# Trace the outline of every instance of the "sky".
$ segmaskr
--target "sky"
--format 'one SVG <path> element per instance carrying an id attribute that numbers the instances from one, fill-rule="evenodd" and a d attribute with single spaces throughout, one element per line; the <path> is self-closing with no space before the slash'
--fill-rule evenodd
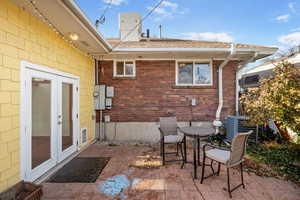
<path id="1" fill-rule="evenodd" d="M 151 36 L 159 36 L 159 31 L 158 26 L 162 24 L 162 36 L 172 38 L 180 38 L 202 40 L 208 40 L 240 43 L 279 47 L 282 52 L 293 46 L 300 45 L 300 0 L 164 0 L 162 4 L 144 21 L 142 27 L 144 32 L 148 29 L 150 29 Z M 98 30 L 106 37 L 118 37 L 118 14 L 124 12 L 138 12 L 143 18 L 160 0 L 74 0 L 93 23 L 102 15 L 107 6 L 108 8 L 105 14 L 105 23 L 99 25 Z"/>

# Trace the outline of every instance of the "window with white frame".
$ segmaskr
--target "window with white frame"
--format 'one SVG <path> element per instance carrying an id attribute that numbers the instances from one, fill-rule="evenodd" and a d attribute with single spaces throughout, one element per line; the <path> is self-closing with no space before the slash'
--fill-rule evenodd
<path id="1" fill-rule="evenodd" d="M 116 77 L 134 77 L 135 75 L 135 62 L 133 61 L 114 61 L 114 68 L 113 75 Z"/>
<path id="2" fill-rule="evenodd" d="M 191 86 L 212 85 L 212 69 L 211 62 L 193 61 L 179 61 L 178 63 L 177 61 L 176 78 L 176 85 Z"/>

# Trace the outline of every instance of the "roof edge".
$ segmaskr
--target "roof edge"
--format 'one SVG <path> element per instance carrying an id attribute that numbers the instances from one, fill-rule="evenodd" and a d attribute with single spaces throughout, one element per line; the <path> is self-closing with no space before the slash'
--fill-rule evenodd
<path id="1" fill-rule="evenodd" d="M 116 48 L 112 51 L 115 52 L 142 52 L 140 51 L 149 52 L 166 52 L 164 51 L 173 52 L 184 52 L 205 51 L 210 52 L 214 51 L 225 52 L 229 52 L 231 51 L 231 47 L 227 48 Z M 271 55 L 277 51 L 278 49 L 279 48 L 268 47 L 266 48 L 236 48 L 236 51 L 239 52 L 257 52 L 265 54 L 269 54 Z"/>
<path id="2" fill-rule="evenodd" d="M 95 27 L 84 13 L 74 1 L 75 0 L 61 0 L 63 1 L 59 1 L 68 8 L 83 24 L 100 42 L 104 48 L 107 53 L 111 52 L 112 48 L 112 47 L 104 37 Z"/>

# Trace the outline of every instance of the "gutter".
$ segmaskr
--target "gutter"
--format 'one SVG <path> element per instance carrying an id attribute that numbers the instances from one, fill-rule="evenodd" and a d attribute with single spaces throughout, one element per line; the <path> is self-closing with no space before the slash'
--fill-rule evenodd
<path id="1" fill-rule="evenodd" d="M 216 118 L 213 123 L 214 126 L 216 126 L 216 130 L 217 134 L 219 132 L 219 128 L 222 124 L 221 119 L 221 112 L 223 105 L 223 76 L 222 78 L 223 69 L 228 63 L 231 59 L 236 53 L 236 44 L 232 43 L 231 46 L 230 53 L 226 59 L 220 64 L 218 74 L 218 89 L 219 95 L 218 93 L 219 99 L 219 104 L 216 113 Z"/>
<path id="2" fill-rule="evenodd" d="M 115 48 L 112 52 L 112 53 L 123 52 L 197 52 L 201 51 L 210 52 L 231 52 L 232 47 L 228 48 Z M 262 54 L 272 54 L 274 53 L 274 49 L 272 48 L 235 48 L 235 51 L 238 52 L 244 53 L 251 52 L 255 52 L 259 51 L 261 55 Z"/>

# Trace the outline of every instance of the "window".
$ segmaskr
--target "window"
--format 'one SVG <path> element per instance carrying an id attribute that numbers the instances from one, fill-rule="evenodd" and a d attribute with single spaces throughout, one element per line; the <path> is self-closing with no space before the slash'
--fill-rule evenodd
<path id="1" fill-rule="evenodd" d="M 116 77 L 134 77 L 135 75 L 135 62 L 133 61 L 115 61 L 114 64 L 114 70 L 113 75 Z"/>
<path id="2" fill-rule="evenodd" d="M 245 82 L 246 85 L 251 84 L 255 84 L 259 83 L 259 75 L 254 75 L 246 77 L 244 82 Z"/>
<path id="3" fill-rule="evenodd" d="M 209 62 L 201 62 L 195 61 L 187 62 L 189 61 L 185 62 L 178 62 L 177 65 L 176 75 L 177 77 L 176 81 L 176 85 L 180 85 L 187 86 L 192 85 L 190 86 L 196 85 L 194 86 L 201 85 L 212 85 L 212 70 L 211 63 Z"/>

